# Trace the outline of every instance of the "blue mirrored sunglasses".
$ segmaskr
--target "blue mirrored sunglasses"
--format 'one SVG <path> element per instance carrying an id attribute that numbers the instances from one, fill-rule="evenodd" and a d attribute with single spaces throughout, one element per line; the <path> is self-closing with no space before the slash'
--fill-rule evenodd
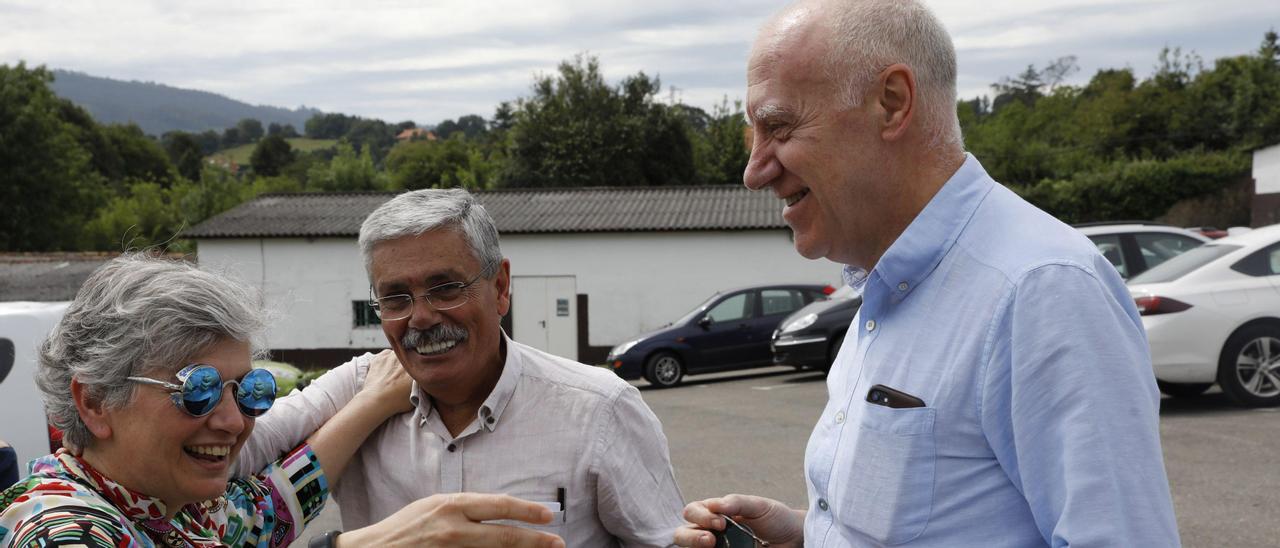
<path id="1" fill-rule="evenodd" d="M 171 396 L 174 405 L 191 416 L 202 417 L 212 412 L 220 402 L 226 385 L 234 385 L 234 398 L 241 413 L 249 417 L 256 417 L 265 413 L 274 403 L 277 387 L 275 379 L 270 371 L 263 369 L 254 369 L 240 379 L 223 382 L 218 371 L 214 366 L 206 364 L 190 364 L 175 374 L 180 385 L 145 377 L 127 377 L 129 381 L 164 387 L 172 391 Z"/>

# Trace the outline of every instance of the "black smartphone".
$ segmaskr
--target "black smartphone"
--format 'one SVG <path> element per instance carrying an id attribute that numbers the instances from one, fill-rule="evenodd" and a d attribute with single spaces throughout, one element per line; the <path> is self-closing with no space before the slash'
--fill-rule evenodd
<path id="1" fill-rule="evenodd" d="M 868 392 L 866 400 L 867 402 L 892 408 L 917 408 L 926 406 L 923 400 L 915 396 L 906 393 L 880 384 L 875 384 Z"/>

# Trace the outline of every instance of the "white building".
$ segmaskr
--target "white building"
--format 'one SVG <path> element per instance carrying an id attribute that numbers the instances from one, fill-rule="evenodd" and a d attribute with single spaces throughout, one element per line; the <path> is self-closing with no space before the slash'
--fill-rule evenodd
<path id="1" fill-rule="evenodd" d="M 717 291 L 738 286 L 780 283 L 840 283 L 840 267 L 830 262 L 805 260 L 794 251 L 790 232 L 781 219 L 782 203 L 769 193 L 756 193 L 736 186 L 601 188 L 488 191 L 475 194 L 499 226 L 502 254 L 511 261 L 513 305 L 504 325 L 516 340 L 588 363 L 600 363 L 611 346 L 677 319 Z M 388 346 L 368 306 L 370 288 L 355 241 L 363 218 L 394 195 L 388 193 L 266 195 L 207 221 L 185 233 L 198 241 L 198 260 L 203 266 L 226 270 L 262 287 L 269 308 L 276 314 L 267 339 L 277 358 L 301 365 L 335 365 L 351 354 Z"/>
<path id="2" fill-rule="evenodd" d="M 1263 226 L 1280 223 L 1280 143 L 1253 151 L 1252 174 L 1255 183 L 1255 187 L 1252 207 L 1252 226 Z"/>

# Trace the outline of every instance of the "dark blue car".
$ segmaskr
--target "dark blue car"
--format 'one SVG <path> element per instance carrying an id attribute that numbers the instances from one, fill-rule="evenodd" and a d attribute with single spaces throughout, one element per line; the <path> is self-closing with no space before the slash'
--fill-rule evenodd
<path id="1" fill-rule="evenodd" d="M 823 298 L 834 290 L 830 285 L 801 284 L 748 287 L 719 292 L 668 326 L 640 336 L 613 348 L 608 357 L 608 366 L 624 379 L 644 378 L 656 386 L 668 387 L 677 385 L 685 375 L 773 365 L 770 347 L 771 336 L 783 318 L 811 302 Z"/>

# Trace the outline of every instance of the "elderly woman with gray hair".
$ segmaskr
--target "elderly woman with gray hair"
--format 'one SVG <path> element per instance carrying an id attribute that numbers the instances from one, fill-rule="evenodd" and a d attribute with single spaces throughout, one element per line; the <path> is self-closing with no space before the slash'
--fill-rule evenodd
<path id="1" fill-rule="evenodd" d="M 254 427 L 254 418 L 266 412 L 274 401 L 276 386 L 270 372 L 250 368 L 264 322 L 257 295 L 244 286 L 181 262 L 129 253 L 102 266 L 86 282 L 56 328 L 41 347 L 37 381 L 53 424 L 63 430 L 65 449 L 32 462 L 32 475 L 0 494 L 0 546 L 286 546 L 322 508 L 329 489 L 365 437 L 389 417 L 409 410 L 410 381 L 389 351 L 371 365 L 359 395 L 301 445 L 254 476 L 228 480 L 231 463 Z M 348 544 L 403 541 L 422 546 L 422 532 L 450 506 L 424 498 L 384 521 L 343 535 Z M 478 502 L 498 518 L 547 521 L 550 512 L 506 497 L 490 496 Z M 332 536 L 320 544 L 336 545 Z"/>

